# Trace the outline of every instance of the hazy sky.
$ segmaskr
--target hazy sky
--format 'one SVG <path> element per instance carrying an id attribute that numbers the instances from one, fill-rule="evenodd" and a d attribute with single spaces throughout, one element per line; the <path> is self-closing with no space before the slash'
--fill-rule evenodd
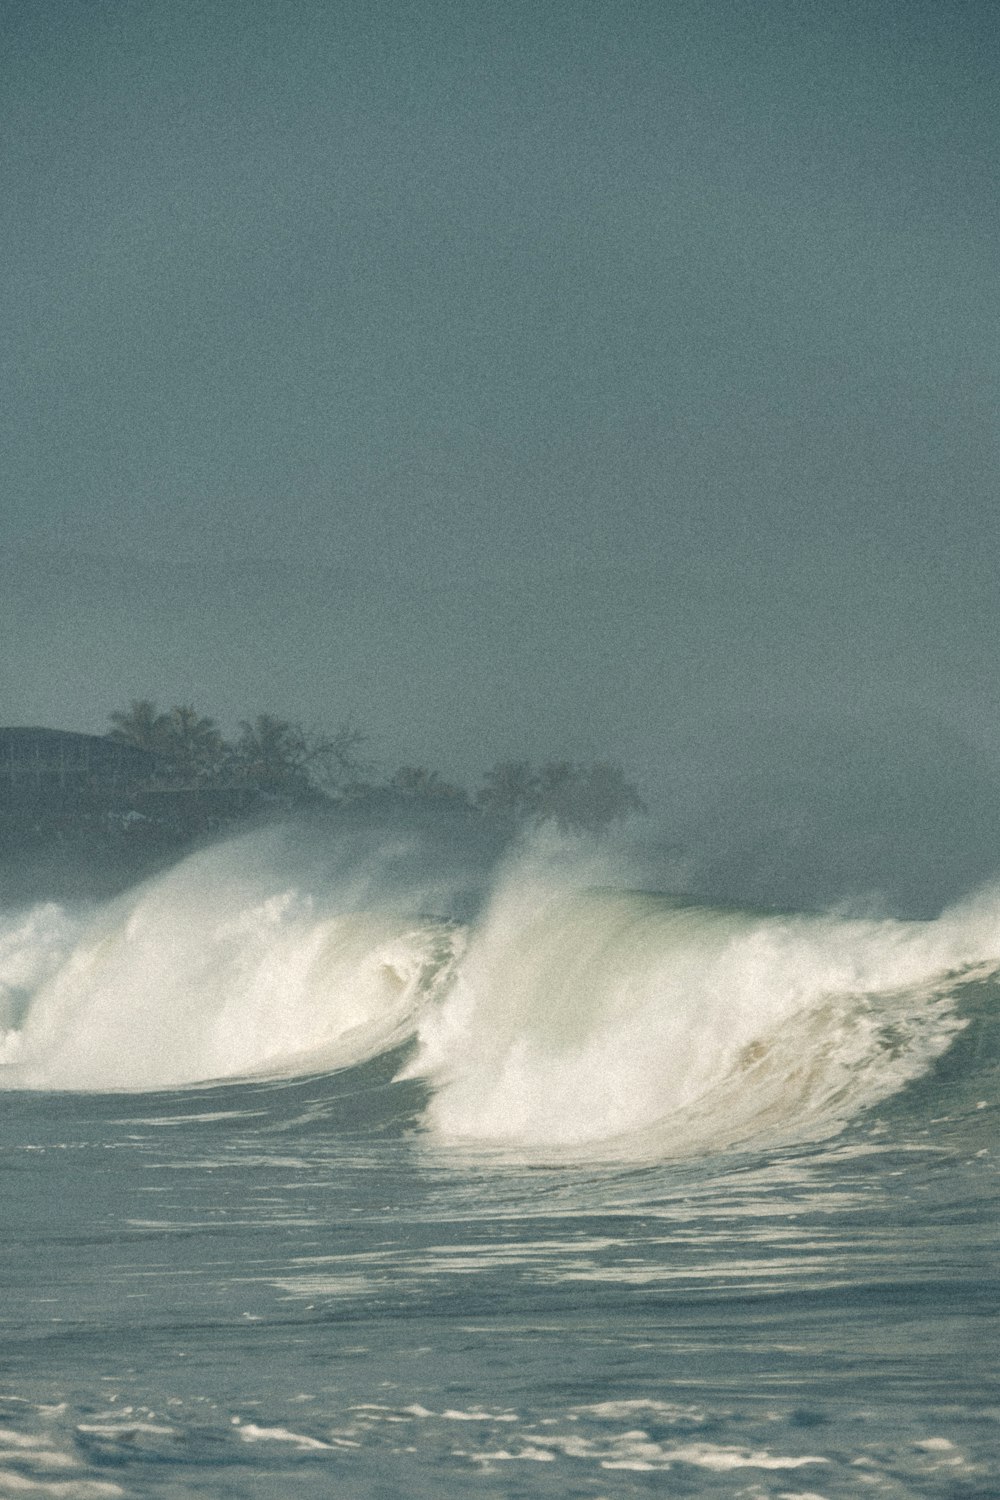
<path id="1" fill-rule="evenodd" d="M 615 754 L 649 783 L 679 734 L 730 732 L 745 711 L 939 719 L 1000 742 L 998 430 L 1000 355 L 1000 51 L 995 4 L 904 0 L 170 0 L 2 0 L 2 577 L 1 720 L 103 731 L 108 711 L 135 696 L 190 702 L 225 725 L 263 709 L 330 725 L 352 713 L 377 753 L 469 775 L 506 753 Z"/>

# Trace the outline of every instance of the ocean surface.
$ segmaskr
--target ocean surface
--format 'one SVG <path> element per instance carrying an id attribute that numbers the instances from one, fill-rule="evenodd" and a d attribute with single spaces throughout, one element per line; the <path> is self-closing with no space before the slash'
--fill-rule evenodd
<path id="1" fill-rule="evenodd" d="M 980 890 L 932 921 L 712 908 L 660 894 L 624 860 L 549 844 L 489 868 L 409 834 L 347 837 L 321 852 L 289 830 L 209 848 L 110 904 L 37 903 L 0 912 L 0 1496 L 51 1497 L 538 1497 L 996 1497 L 1000 1492 L 998 1177 L 1000 890 Z"/>

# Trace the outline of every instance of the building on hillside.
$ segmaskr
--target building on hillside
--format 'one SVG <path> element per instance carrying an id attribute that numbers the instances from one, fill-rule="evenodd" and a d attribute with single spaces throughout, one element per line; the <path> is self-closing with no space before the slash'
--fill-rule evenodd
<path id="1" fill-rule="evenodd" d="M 155 777 L 159 763 L 152 753 L 105 737 L 39 727 L 0 728 L 0 809 L 22 809 L 57 810 L 97 804 L 107 806 L 121 801 L 136 787 Z"/>

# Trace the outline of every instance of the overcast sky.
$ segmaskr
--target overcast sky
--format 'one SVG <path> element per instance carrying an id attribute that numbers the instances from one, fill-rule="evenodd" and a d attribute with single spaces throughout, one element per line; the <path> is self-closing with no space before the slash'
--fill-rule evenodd
<path id="1" fill-rule="evenodd" d="M 998 594 L 999 55 L 994 4 L 904 0 L 182 0 L 2 0 L 2 597 L 1 721 L 104 731 L 108 711 L 136 696 L 191 703 L 226 726 L 263 709 L 331 726 L 353 714 L 379 755 L 470 776 L 504 754 L 612 754 L 650 785 L 682 737 L 739 735 L 742 715 L 837 716 L 949 725 L 987 744 L 1000 734 Z"/>

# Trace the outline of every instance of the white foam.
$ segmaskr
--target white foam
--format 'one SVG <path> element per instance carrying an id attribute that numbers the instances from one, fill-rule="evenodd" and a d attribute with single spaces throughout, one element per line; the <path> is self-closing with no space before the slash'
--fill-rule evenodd
<path id="1" fill-rule="evenodd" d="M 51 1500 L 112 1500 L 127 1493 L 119 1486 L 110 1482 L 79 1479 L 63 1481 L 53 1481 L 28 1478 L 13 1471 L 0 1470 L 0 1495 L 47 1497 Z"/>
<path id="2" fill-rule="evenodd" d="M 607 1401 L 577 1408 L 579 1414 L 607 1421 L 628 1420 L 638 1415 L 650 1416 L 662 1423 L 692 1425 L 702 1425 L 707 1421 L 707 1415 L 697 1407 L 666 1402 L 649 1398 L 639 1398 L 630 1400 Z"/>
<path id="3" fill-rule="evenodd" d="M 636 892 L 571 888 L 521 870 L 503 884 L 486 919 L 472 935 L 451 994 L 419 1019 L 420 1052 L 406 1072 L 427 1076 L 436 1087 L 428 1122 L 444 1140 L 575 1151 L 594 1143 L 658 1154 L 707 1149 L 772 1134 L 801 1138 L 832 1133 L 855 1112 L 889 1095 L 923 1072 L 962 1028 L 953 1004 L 956 980 L 974 965 L 993 966 L 1000 951 L 1000 900 L 996 895 L 933 922 L 860 921 L 833 916 L 789 917 L 694 909 Z"/>
<path id="4" fill-rule="evenodd" d="M 466 1412 L 454 1409 L 446 1409 L 441 1414 L 442 1419 L 451 1421 L 474 1422 L 499 1422 L 508 1423 L 518 1420 L 516 1413 L 507 1412 L 501 1413 L 493 1413 L 481 1411 Z M 416 1409 L 411 1407 L 407 1410 L 413 1411 Z M 431 1413 L 422 1413 L 427 1416 Z"/>
<path id="5" fill-rule="evenodd" d="M 146 1090 L 256 1074 L 289 1074 L 353 1065 L 417 1035 L 420 1046 L 402 1076 L 426 1078 L 434 1091 L 425 1120 L 437 1140 L 526 1154 L 675 1155 L 743 1142 L 821 1137 L 923 1073 L 958 1034 L 955 988 L 976 966 L 995 967 L 1000 949 L 1000 894 L 991 891 L 929 923 L 699 910 L 650 893 L 596 887 L 594 868 L 519 861 L 506 870 L 483 917 L 470 929 L 420 916 L 418 900 L 403 901 L 366 870 L 311 890 L 270 865 L 266 850 L 250 841 L 207 851 L 103 911 L 73 918 L 50 906 L 0 925 L 0 984 L 7 983 L 4 1083 L 17 1087 Z M 154 1117 L 164 1128 L 236 1114 L 224 1110 L 186 1116 L 173 1111 Z"/>
<path id="6" fill-rule="evenodd" d="M 21 1043 L 20 1028 L 32 996 L 42 984 L 54 974 L 65 961 L 85 924 L 84 916 L 75 916 L 54 903 L 44 903 L 27 911 L 0 914 L 0 1066 L 17 1058 Z"/>
<path id="7" fill-rule="evenodd" d="M 789 1456 L 775 1455 L 766 1451 L 706 1444 L 702 1443 L 676 1448 L 670 1451 L 669 1458 L 671 1463 L 683 1463 L 719 1472 L 727 1472 L 743 1468 L 751 1468 L 775 1471 L 795 1469 L 812 1465 L 830 1463 L 826 1457 L 812 1455 L 802 1456 Z"/>
<path id="8" fill-rule="evenodd" d="M 77 1430 L 82 1433 L 107 1437 L 131 1436 L 141 1433 L 160 1435 L 178 1436 L 177 1429 L 171 1426 L 141 1420 L 129 1421 L 117 1423 L 78 1424 Z"/>
<path id="9" fill-rule="evenodd" d="M 234 1418 L 234 1425 L 238 1426 L 239 1435 L 242 1440 L 249 1443 L 262 1442 L 273 1442 L 290 1443 L 303 1450 L 331 1450 L 332 1444 L 279 1427 L 262 1427 L 252 1423 L 239 1423 Z"/>
<path id="10" fill-rule="evenodd" d="M 317 894 L 284 884 L 263 859 L 256 865 L 238 845 L 193 858 L 76 927 L 70 944 L 61 928 L 62 949 L 46 940 L 35 970 L 36 985 L 22 1027 L 8 1032 L 4 1082 L 15 1087 L 142 1090 L 261 1072 L 278 1073 L 348 1065 L 372 1056 L 410 1034 L 430 978 L 450 956 L 450 927 L 386 911 L 350 910 L 353 889 Z M 31 966 L 20 960 L 19 974 Z"/>
<path id="11" fill-rule="evenodd" d="M 792 1456 L 735 1446 L 698 1442 L 680 1443 L 655 1441 L 642 1429 L 633 1429 L 599 1440 L 576 1434 L 526 1434 L 521 1449 L 502 1449 L 469 1454 L 473 1460 L 484 1465 L 496 1462 L 539 1461 L 552 1460 L 558 1455 L 576 1460 L 591 1461 L 603 1470 L 646 1472 L 669 1470 L 679 1464 L 716 1473 L 729 1473 L 744 1469 L 783 1471 L 828 1464 L 829 1459 L 812 1455 Z"/>

